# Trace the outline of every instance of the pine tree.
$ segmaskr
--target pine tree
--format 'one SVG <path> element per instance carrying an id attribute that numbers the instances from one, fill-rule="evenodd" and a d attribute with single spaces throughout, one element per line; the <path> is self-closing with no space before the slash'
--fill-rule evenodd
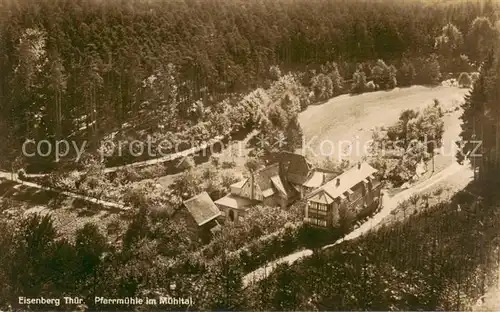
<path id="1" fill-rule="evenodd" d="M 490 132 L 484 130 L 492 125 L 487 115 L 486 106 L 488 95 L 487 85 L 489 73 L 493 63 L 492 54 L 488 59 L 482 66 L 479 78 L 474 82 L 472 90 L 465 96 L 465 100 L 462 105 L 463 113 L 460 118 L 462 121 L 460 137 L 461 137 L 460 149 L 457 155 L 457 160 L 460 164 L 468 157 L 471 161 L 471 165 L 475 173 L 478 169 L 480 173 L 484 171 L 485 159 L 488 164 L 488 151 L 491 144 Z M 476 150 L 477 145 L 481 143 L 481 151 Z M 481 152 L 481 156 L 478 155 Z"/>
<path id="2" fill-rule="evenodd" d="M 496 171 L 500 168 L 500 58 L 500 53 L 494 61 L 492 52 L 491 55 L 486 64 L 488 66 L 491 64 L 491 68 L 487 67 L 484 69 L 487 71 L 485 75 L 485 83 L 487 98 L 486 96 L 485 110 L 486 118 L 491 130 L 491 138 L 488 137 L 489 140 L 484 143 L 489 152 L 489 157 L 487 165 L 488 170 L 492 169 Z"/>
<path id="3" fill-rule="evenodd" d="M 302 147 L 303 137 L 303 132 L 297 117 L 294 117 L 289 123 L 287 127 L 285 135 L 286 135 L 286 146 L 287 150 L 293 152 L 297 149 L 298 149 Z"/>

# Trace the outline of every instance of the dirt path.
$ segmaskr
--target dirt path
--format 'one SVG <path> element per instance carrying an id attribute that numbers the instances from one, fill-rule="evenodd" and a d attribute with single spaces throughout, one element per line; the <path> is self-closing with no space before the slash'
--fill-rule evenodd
<path id="1" fill-rule="evenodd" d="M 126 168 L 139 168 L 157 164 L 166 162 L 178 159 L 192 155 L 209 147 L 221 141 L 225 136 L 218 136 L 213 139 L 199 146 L 193 147 L 177 153 L 166 155 L 162 157 L 148 160 L 144 161 L 135 162 L 130 164 L 120 166 L 105 168 L 104 171 L 106 173 L 116 172 L 117 171 Z"/>
<path id="2" fill-rule="evenodd" d="M 120 204 L 99 199 L 92 197 L 82 195 L 71 192 L 57 190 L 37 184 L 30 182 L 19 180 L 16 174 L 13 174 L 4 172 L 0 172 L 0 178 L 12 181 L 18 183 L 18 185 L 21 185 L 47 191 L 55 192 L 59 194 L 64 195 L 71 198 L 76 199 L 82 200 L 87 202 L 100 205 L 106 208 L 117 209 L 126 211 L 131 208 Z"/>

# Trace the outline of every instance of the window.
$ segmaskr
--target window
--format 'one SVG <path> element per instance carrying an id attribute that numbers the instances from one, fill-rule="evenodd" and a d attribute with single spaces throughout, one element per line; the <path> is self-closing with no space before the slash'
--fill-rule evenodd
<path id="1" fill-rule="evenodd" d="M 327 225 L 327 224 L 326 220 L 319 219 L 315 218 L 308 218 L 307 217 L 306 222 L 313 225 L 326 227 Z"/>
<path id="2" fill-rule="evenodd" d="M 328 210 L 328 206 L 326 204 L 322 204 L 314 202 L 309 202 L 309 208 L 313 209 L 314 210 L 322 211 L 326 212 Z"/>
<path id="3" fill-rule="evenodd" d="M 233 210 L 229 210 L 229 213 L 228 213 L 230 221 L 234 221 L 235 217 L 235 215 Z"/>

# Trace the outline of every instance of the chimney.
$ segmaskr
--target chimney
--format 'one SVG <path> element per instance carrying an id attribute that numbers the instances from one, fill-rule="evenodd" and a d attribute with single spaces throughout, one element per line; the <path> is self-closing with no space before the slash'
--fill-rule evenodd
<path id="1" fill-rule="evenodd" d="M 340 178 L 337 178 L 336 183 L 337 188 L 339 185 L 340 187 Z"/>
<path id="2" fill-rule="evenodd" d="M 358 170 L 361 169 L 361 162 L 358 162 L 357 166 Z"/>
<path id="3" fill-rule="evenodd" d="M 250 194 L 251 200 L 254 200 L 255 195 L 254 192 L 255 194 L 254 188 L 255 190 L 254 172 L 252 171 L 250 173 L 251 175 L 250 179 L 251 185 L 250 183 L 251 191 L 251 196 Z"/>
<path id="4" fill-rule="evenodd" d="M 282 182 L 287 183 L 288 181 L 287 176 L 288 178 L 288 165 L 285 169 L 285 165 L 283 161 L 280 161 L 279 164 L 279 175 Z"/>

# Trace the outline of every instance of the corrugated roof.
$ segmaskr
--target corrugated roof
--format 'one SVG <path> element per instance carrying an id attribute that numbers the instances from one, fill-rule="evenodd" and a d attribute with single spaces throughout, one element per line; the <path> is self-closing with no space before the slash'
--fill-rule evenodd
<path id="1" fill-rule="evenodd" d="M 229 194 L 215 201 L 215 204 L 235 209 L 244 210 L 248 209 L 248 208 L 253 205 L 257 203 L 256 202 L 249 199 L 245 198 L 232 194 Z"/>
<path id="2" fill-rule="evenodd" d="M 221 212 L 206 192 L 203 192 L 183 202 L 185 206 L 196 222 L 200 226 L 216 218 L 221 215 Z"/>

